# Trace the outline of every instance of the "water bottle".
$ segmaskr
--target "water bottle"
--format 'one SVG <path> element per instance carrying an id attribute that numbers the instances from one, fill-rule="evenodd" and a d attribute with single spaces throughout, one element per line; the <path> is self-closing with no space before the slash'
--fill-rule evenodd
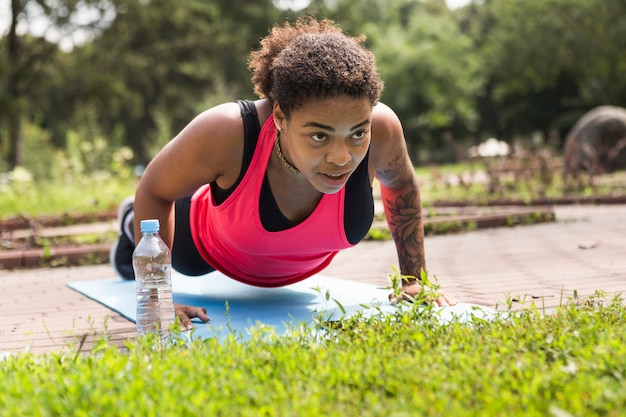
<path id="1" fill-rule="evenodd" d="M 137 313 L 136 322 L 138 335 L 149 333 L 158 333 L 161 339 L 169 335 L 169 328 L 175 319 L 172 295 L 171 276 L 171 252 L 159 234 L 160 227 L 158 219 L 149 219 L 140 222 L 142 237 L 133 253 L 133 267 L 135 275 L 137 298 Z"/>

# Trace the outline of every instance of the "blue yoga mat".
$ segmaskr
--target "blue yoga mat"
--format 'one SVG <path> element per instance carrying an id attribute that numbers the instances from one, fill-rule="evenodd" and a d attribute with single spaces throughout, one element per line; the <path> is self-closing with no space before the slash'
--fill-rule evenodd
<path id="1" fill-rule="evenodd" d="M 249 336 L 249 329 L 259 324 L 273 327 L 277 334 L 283 334 L 298 324 L 312 322 L 314 317 L 321 314 L 326 320 L 335 320 L 361 312 L 366 315 L 382 312 L 393 313 L 398 308 L 389 304 L 388 297 L 390 290 L 369 284 L 335 278 L 319 274 L 298 283 L 278 288 L 261 288 L 247 285 L 231 279 L 217 271 L 200 277 L 189 277 L 173 272 L 172 276 L 173 298 L 176 303 L 206 308 L 210 321 L 206 324 L 194 318 L 194 337 L 224 337 L 232 330 L 238 333 L 245 341 Z M 102 280 L 69 282 L 69 287 L 98 302 L 134 322 L 136 318 L 136 303 L 135 282 L 115 278 Z M 442 321 L 455 319 L 468 321 L 472 316 L 487 317 L 494 315 L 494 310 L 469 304 L 460 304 L 456 306 L 435 309 Z"/>

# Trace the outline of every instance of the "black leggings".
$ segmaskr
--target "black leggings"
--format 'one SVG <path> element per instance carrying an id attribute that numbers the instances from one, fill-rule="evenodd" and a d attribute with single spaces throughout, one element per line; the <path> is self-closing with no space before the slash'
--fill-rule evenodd
<path id="1" fill-rule="evenodd" d="M 193 240 L 190 225 L 190 213 L 191 195 L 175 201 L 175 231 L 172 249 L 172 268 L 182 274 L 190 276 L 197 276 L 206 274 L 216 270 L 212 266 L 205 261 L 198 251 Z"/>

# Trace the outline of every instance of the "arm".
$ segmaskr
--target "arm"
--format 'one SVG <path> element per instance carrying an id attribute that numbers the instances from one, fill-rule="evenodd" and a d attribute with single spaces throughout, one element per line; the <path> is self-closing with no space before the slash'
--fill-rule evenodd
<path id="1" fill-rule="evenodd" d="M 422 219 L 422 209 L 419 189 L 415 177 L 410 173 L 406 163 L 406 150 L 399 149 L 387 170 L 377 170 L 377 177 L 381 184 L 381 192 L 385 213 L 389 228 L 395 243 L 399 261 L 400 271 L 403 275 L 410 275 L 419 279 L 421 270 L 426 270 L 426 265 L 424 249 L 424 235 Z"/>
<path id="2" fill-rule="evenodd" d="M 372 140 L 372 156 L 374 156 L 375 174 L 381 185 L 381 195 L 388 224 L 396 246 L 401 274 L 416 277 L 403 283 L 403 290 L 406 295 L 415 296 L 422 290 L 419 280 L 421 271 L 427 271 L 424 246 L 424 230 L 423 226 L 421 197 L 413 165 L 409 157 L 400 121 L 392 110 L 380 103 L 374 110 L 373 115 Z M 457 304 L 453 296 L 443 295 L 435 301 L 441 306 Z"/>
<path id="3" fill-rule="evenodd" d="M 381 186 L 381 192 L 386 218 L 396 246 L 399 261 L 400 271 L 403 275 L 411 275 L 419 278 L 421 269 L 426 270 L 426 265 L 424 247 L 424 234 L 422 220 L 422 210 L 420 194 L 413 166 L 409 158 L 400 122 L 395 114 L 389 108 L 379 104 L 373 114 L 372 141 L 372 148 L 375 164 L 375 174 Z"/>
<path id="4" fill-rule="evenodd" d="M 134 207 L 135 213 L 135 234 L 137 242 L 141 237 L 140 228 L 140 219 L 158 218 L 161 225 L 160 233 L 168 248 L 172 247 L 174 232 L 174 201 L 191 193 L 204 184 L 215 181 L 226 189 L 234 183 L 240 172 L 243 148 L 243 127 L 239 107 L 234 103 L 228 103 L 206 111 L 198 116 L 158 153 L 148 166 L 136 190 Z M 191 318 L 197 317 L 205 322 L 209 320 L 205 309 L 196 307 L 174 304 L 175 312 L 183 328 L 192 329 Z"/>
<path id="5" fill-rule="evenodd" d="M 159 219 L 161 226 L 160 234 L 168 246 L 172 247 L 174 225 L 173 206 L 174 201 L 192 193 L 204 184 L 215 181 L 225 188 L 233 184 L 239 173 L 243 148 L 243 126 L 238 106 L 234 103 L 227 103 L 203 112 L 192 121 L 171 141 L 160 151 L 148 165 L 137 187 L 134 206 L 135 214 L 135 232 L 136 240 L 140 240 L 139 220 L 151 218 Z"/>

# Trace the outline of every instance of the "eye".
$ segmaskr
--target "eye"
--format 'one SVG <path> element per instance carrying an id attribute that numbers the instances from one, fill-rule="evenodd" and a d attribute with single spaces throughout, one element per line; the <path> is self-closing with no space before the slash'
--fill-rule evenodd
<path id="1" fill-rule="evenodd" d="M 316 134 L 312 134 L 311 137 L 314 141 L 318 142 L 322 142 L 327 139 L 325 134 L 317 133 Z"/>
<path id="2" fill-rule="evenodd" d="M 363 130 L 362 131 L 358 131 L 353 134 L 352 137 L 353 139 L 357 140 L 361 140 L 365 138 L 367 134 L 367 131 Z"/>

